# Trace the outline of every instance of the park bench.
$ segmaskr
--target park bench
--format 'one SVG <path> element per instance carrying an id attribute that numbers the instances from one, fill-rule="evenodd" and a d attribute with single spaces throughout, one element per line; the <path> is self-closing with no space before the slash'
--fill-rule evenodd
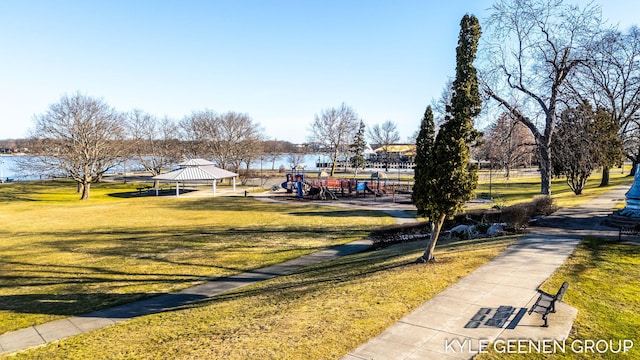
<path id="1" fill-rule="evenodd" d="M 561 301 L 569 285 L 569 282 L 564 282 L 561 286 L 556 294 L 552 295 L 542 291 L 539 291 L 540 295 L 534 304 L 528 312 L 530 316 L 533 312 L 541 314 L 544 321 L 543 327 L 548 327 L 547 318 L 548 314 L 556 312 L 555 308 L 555 304 L 557 301 Z"/>
<path id="2" fill-rule="evenodd" d="M 621 241 L 622 239 L 622 235 L 626 235 L 635 236 L 640 235 L 640 224 L 633 226 L 620 226 L 619 229 L 619 235 L 618 240 Z"/>
<path id="3" fill-rule="evenodd" d="M 136 188 L 138 192 L 138 194 L 142 194 L 142 192 L 145 192 L 150 190 L 151 188 L 152 190 L 152 186 L 148 185 L 144 185 Z"/>

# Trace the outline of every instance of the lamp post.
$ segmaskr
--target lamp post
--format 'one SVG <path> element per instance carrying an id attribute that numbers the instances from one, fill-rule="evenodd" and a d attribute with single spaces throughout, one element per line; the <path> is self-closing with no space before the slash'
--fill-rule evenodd
<path id="1" fill-rule="evenodd" d="M 490 162 L 489 176 L 490 180 L 489 185 L 489 200 L 492 200 L 492 162 L 490 159 L 489 163 Z"/>

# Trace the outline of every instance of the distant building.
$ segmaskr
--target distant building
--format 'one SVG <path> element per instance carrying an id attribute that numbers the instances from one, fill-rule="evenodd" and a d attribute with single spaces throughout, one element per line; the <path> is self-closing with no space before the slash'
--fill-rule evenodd
<path id="1" fill-rule="evenodd" d="M 413 162 L 416 154 L 416 144 L 394 144 L 386 146 L 386 151 L 388 155 L 389 162 Z M 376 161 L 385 161 L 385 147 L 378 144 L 374 151 L 377 157 L 370 159 Z"/>

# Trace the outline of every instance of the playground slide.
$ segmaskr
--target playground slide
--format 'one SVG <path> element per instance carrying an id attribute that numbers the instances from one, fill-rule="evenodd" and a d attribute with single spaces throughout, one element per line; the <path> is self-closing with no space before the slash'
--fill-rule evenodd
<path id="1" fill-rule="evenodd" d="M 382 194 L 376 191 L 369 187 L 368 183 L 364 183 L 365 190 L 369 192 L 370 193 L 374 194 L 378 196 L 382 196 Z"/>
<path id="2" fill-rule="evenodd" d="M 287 193 L 291 193 L 296 192 L 296 195 L 301 198 L 303 197 L 303 192 L 304 188 L 303 187 L 302 182 L 294 182 L 286 181 L 282 183 L 281 182 L 281 187 L 285 189 Z"/>

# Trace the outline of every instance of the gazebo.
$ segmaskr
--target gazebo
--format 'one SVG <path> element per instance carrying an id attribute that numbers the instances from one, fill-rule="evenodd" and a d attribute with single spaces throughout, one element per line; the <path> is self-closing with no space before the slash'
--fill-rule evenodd
<path id="1" fill-rule="evenodd" d="M 179 168 L 167 173 L 152 177 L 152 179 L 156 180 L 176 183 L 176 196 L 179 196 L 179 182 L 198 181 L 213 181 L 212 189 L 214 197 L 216 193 L 216 184 L 217 180 L 229 178 L 233 178 L 233 191 L 236 191 L 236 184 L 235 180 L 238 174 L 216 167 L 213 163 L 204 159 L 192 159 L 178 165 Z M 158 195 L 158 189 L 156 189 L 156 195 Z"/>

